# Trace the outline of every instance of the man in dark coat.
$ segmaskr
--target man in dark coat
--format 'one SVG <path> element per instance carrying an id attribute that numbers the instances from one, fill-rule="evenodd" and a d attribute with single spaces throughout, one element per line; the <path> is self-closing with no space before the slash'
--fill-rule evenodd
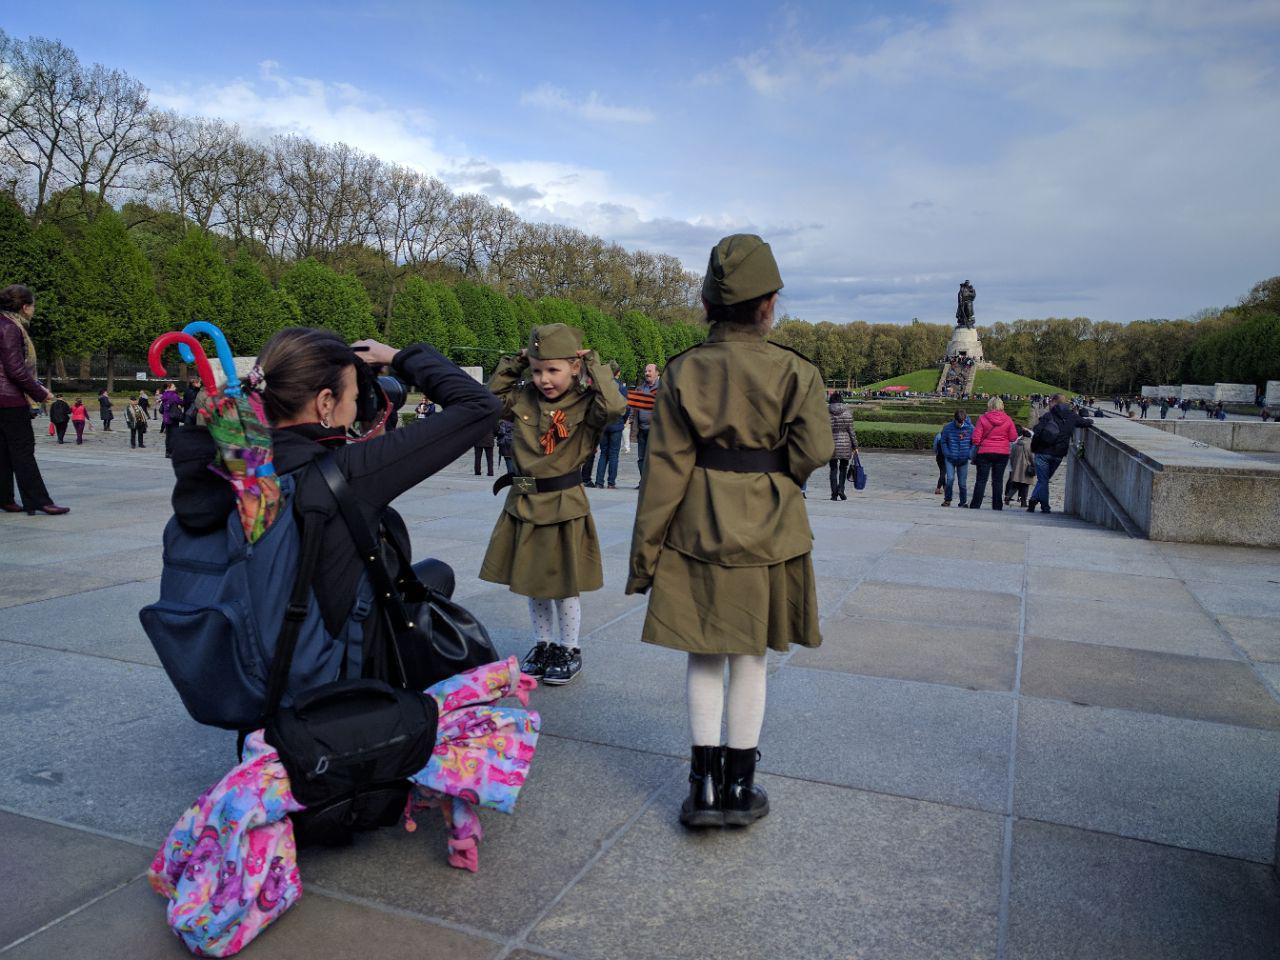
<path id="1" fill-rule="evenodd" d="M 1029 501 L 1028 512 L 1034 512 L 1038 502 L 1043 513 L 1051 512 L 1048 500 L 1049 482 L 1070 449 L 1070 443 L 1075 429 L 1092 427 L 1094 421 L 1077 413 L 1063 394 L 1054 395 L 1049 411 L 1039 420 L 1033 433 L 1032 446 L 1036 472 L 1036 483 Z"/>

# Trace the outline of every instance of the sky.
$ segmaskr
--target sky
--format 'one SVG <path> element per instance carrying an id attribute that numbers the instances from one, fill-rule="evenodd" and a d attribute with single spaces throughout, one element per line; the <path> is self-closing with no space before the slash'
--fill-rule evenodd
<path id="1" fill-rule="evenodd" d="M 567 223 L 626 245 L 671 253 L 700 274 L 718 237 L 753 231 L 772 243 L 785 281 L 782 310 L 812 321 L 951 322 L 960 281 L 975 284 L 978 323 L 1065 315 L 1117 321 L 1182 316 L 1236 302 L 1255 282 L 1280 273 L 1280 3 L 1275 0 L 1023 0 L 883 3 L 649 2 L 363 2 L 80 3 L 45 0 L 0 12 L 0 26 L 12 35 L 59 38 L 86 60 L 124 69 L 147 84 L 157 105 L 235 122 L 252 137 L 287 131 L 354 146 L 440 177 L 458 191 L 483 193 L 531 220 Z"/>

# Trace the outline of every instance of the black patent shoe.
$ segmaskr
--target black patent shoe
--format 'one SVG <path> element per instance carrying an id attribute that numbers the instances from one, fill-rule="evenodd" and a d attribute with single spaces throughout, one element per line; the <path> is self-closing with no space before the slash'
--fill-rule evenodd
<path id="1" fill-rule="evenodd" d="M 551 644 L 544 642 L 538 642 L 525 656 L 519 665 L 522 673 L 535 679 L 541 679 L 544 674 Z"/>
<path id="2" fill-rule="evenodd" d="M 720 746 L 693 746 L 691 752 L 690 791 L 681 808 L 679 819 L 684 826 L 693 829 L 698 829 L 724 826 L 725 820 L 722 804 L 722 782 L 724 763 L 724 748 Z"/>
<path id="3" fill-rule="evenodd" d="M 553 644 L 551 648 L 542 677 L 542 682 L 547 685 L 564 685 L 573 681 L 582 670 L 582 657 L 580 648 L 568 648 L 559 644 Z"/>
<path id="4" fill-rule="evenodd" d="M 754 774 L 759 752 L 756 748 L 740 749 L 726 748 L 722 803 L 725 824 L 729 826 L 748 826 L 770 813 L 768 795 L 762 787 L 754 785 Z"/>

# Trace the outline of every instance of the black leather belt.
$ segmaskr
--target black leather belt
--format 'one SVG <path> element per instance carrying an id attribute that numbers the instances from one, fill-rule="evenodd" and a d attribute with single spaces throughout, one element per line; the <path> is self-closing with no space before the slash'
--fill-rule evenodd
<path id="1" fill-rule="evenodd" d="M 514 487 L 516 492 L 521 495 L 565 490 L 581 485 L 582 481 L 580 468 L 573 471 L 556 477 L 546 478 L 538 478 L 514 475 L 509 473 L 498 479 L 493 485 L 493 494 L 497 495 L 506 487 Z"/>
<path id="2" fill-rule="evenodd" d="M 753 473 L 786 472 L 788 468 L 788 458 L 785 448 L 779 448 L 775 450 L 728 448 L 706 445 L 698 447 L 696 455 L 696 465 L 705 469 L 743 473 Z"/>

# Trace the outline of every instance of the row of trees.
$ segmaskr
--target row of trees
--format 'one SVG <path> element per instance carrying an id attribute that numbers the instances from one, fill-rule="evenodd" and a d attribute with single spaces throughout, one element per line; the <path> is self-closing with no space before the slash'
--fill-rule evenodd
<path id="1" fill-rule="evenodd" d="M 1142 320 L 1125 324 L 1080 318 L 1055 318 L 998 323 L 979 329 L 986 357 L 1008 371 L 1077 391 L 1094 394 L 1133 393 L 1143 384 L 1240 382 L 1263 386 L 1267 380 L 1280 380 L 1280 276 L 1259 283 L 1235 306 L 1209 311 L 1185 320 Z M 948 324 L 812 324 L 789 318 L 779 323 L 773 338 L 812 357 L 828 379 L 871 383 L 935 365 L 945 352 L 953 327 Z"/>
<path id="2" fill-rule="evenodd" d="M 99 65 L 86 66 L 62 43 L 37 37 L 22 41 L 0 32 L 0 181 L 24 206 L 34 227 L 93 221 L 113 209 L 122 213 L 126 228 L 164 235 L 176 245 L 190 224 L 225 239 L 233 250 L 247 250 L 276 283 L 293 263 L 311 259 L 357 278 L 366 290 L 374 316 L 384 325 L 392 321 L 396 300 L 412 278 L 481 282 L 508 296 L 569 298 L 617 317 L 635 311 L 664 322 L 696 319 L 698 281 L 671 255 L 628 250 L 567 226 L 524 222 L 510 210 L 479 195 L 455 193 L 436 178 L 340 144 L 326 145 L 295 136 L 277 136 L 265 142 L 250 141 L 234 125 L 152 109 L 145 86 L 124 72 Z"/>
<path id="3" fill-rule="evenodd" d="M 450 282 L 407 276 L 387 318 L 377 318 L 369 293 L 357 277 L 309 257 L 281 265 L 276 283 L 247 246 L 230 247 L 226 239 L 191 225 L 174 244 L 128 229 L 123 215 L 108 206 L 101 207 L 92 221 L 85 218 L 33 225 L 13 198 L 0 193 L 0 283 L 22 282 L 34 288 L 38 307 L 32 333 L 40 356 L 50 364 L 50 376 L 65 377 L 65 359 L 105 353 L 109 378 L 114 375 L 116 357 L 129 357 L 136 364 L 155 335 L 201 318 L 220 325 L 239 354 L 253 355 L 274 332 L 289 325 L 326 327 L 351 340 L 378 335 L 396 346 L 427 340 L 459 362 L 491 369 L 499 355 L 520 349 L 534 325 L 561 321 L 582 328 L 590 345 L 620 364 L 624 378 L 635 380 L 647 362 L 659 362 L 702 339 L 703 327 L 681 321 L 662 323 L 637 310 L 613 316 L 592 305 L 554 296 L 533 300 L 453 275 Z"/>

